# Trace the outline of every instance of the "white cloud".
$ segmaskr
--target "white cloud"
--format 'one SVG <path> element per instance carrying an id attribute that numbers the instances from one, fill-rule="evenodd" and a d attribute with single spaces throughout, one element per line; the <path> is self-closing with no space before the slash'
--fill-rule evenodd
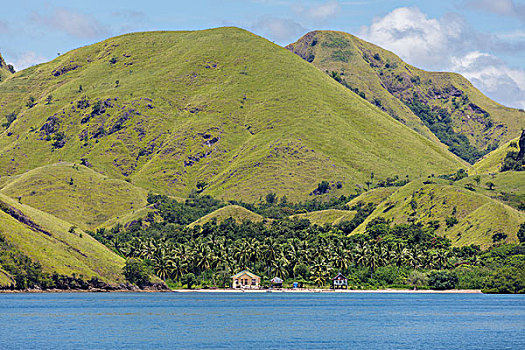
<path id="1" fill-rule="evenodd" d="M 297 14 L 305 17 L 312 20 L 317 21 L 324 21 L 331 18 L 337 16 L 341 9 L 339 1 L 334 0 L 330 0 L 316 6 L 308 7 L 298 4 L 293 5 L 293 9 Z"/>
<path id="2" fill-rule="evenodd" d="M 452 46 L 457 39 L 463 36 L 464 25 L 459 17 L 448 16 L 446 20 L 430 18 L 417 8 L 398 8 L 382 18 L 375 18 L 370 27 L 362 27 L 361 36 L 368 40 L 396 53 L 411 63 L 433 69 L 442 69 Z"/>
<path id="3" fill-rule="evenodd" d="M 503 104 L 521 108 L 525 108 L 525 71 L 507 67 L 504 62 L 492 55 L 476 51 L 468 54 L 462 57 L 452 57 L 452 70 L 459 72 L 476 85 L 479 89 L 483 91 L 490 97 Z"/>
<path id="4" fill-rule="evenodd" d="M 36 23 L 42 25 L 62 31 L 70 35 L 80 38 L 85 38 L 90 39 L 95 38 L 99 38 L 108 34 L 109 30 L 94 17 L 82 13 L 69 10 L 62 8 L 55 8 L 51 15 L 43 15 L 35 12 L 32 14 L 30 19 Z"/>
<path id="5" fill-rule="evenodd" d="M 13 65 L 17 71 L 22 70 L 31 66 L 48 61 L 48 59 L 42 56 L 41 56 L 34 52 L 28 51 L 30 52 L 25 52 L 16 57 L 13 63 Z"/>
<path id="6" fill-rule="evenodd" d="M 473 82 L 475 86 L 492 98 L 501 103 L 514 107 L 525 107 L 525 71 L 508 67 L 500 58 L 485 52 L 507 49 L 522 50 L 521 44 L 508 45 L 498 40 L 496 36 L 488 35 L 474 31 L 459 15 L 448 14 L 440 18 L 430 18 L 417 8 L 398 8 L 381 18 L 376 18 L 369 27 L 362 27 L 361 36 L 365 39 L 394 52 L 407 62 L 424 69 L 434 70 L 453 71 L 461 74 Z"/>
<path id="7" fill-rule="evenodd" d="M 263 35 L 273 40 L 286 43 L 296 39 L 300 35 L 307 31 L 303 26 L 291 19 L 278 18 L 267 16 L 261 18 L 251 26 L 255 31 L 262 32 Z"/>

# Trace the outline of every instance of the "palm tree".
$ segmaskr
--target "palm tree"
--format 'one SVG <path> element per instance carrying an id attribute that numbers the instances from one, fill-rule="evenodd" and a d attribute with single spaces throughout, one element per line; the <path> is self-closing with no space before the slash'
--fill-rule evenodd
<path id="1" fill-rule="evenodd" d="M 318 260 L 317 260 L 313 266 L 311 272 L 312 270 L 311 278 L 315 285 L 319 286 L 323 286 L 326 282 L 328 275 L 327 267 L 324 261 Z"/>
<path id="2" fill-rule="evenodd" d="M 392 261 L 397 267 L 397 273 L 399 273 L 399 271 L 400 267 L 404 265 L 406 263 L 408 255 L 408 250 L 402 244 L 398 242 L 394 249 L 390 251 L 393 252 L 391 259 L 391 263 Z"/>
<path id="3" fill-rule="evenodd" d="M 162 255 L 155 257 L 154 262 L 154 266 L 153 266 L 155 274 L 160 278 L 164 280 L 171 276 L 172 275 L 173 267 L 172 261 L 167 257 L 163 255 Z"/>

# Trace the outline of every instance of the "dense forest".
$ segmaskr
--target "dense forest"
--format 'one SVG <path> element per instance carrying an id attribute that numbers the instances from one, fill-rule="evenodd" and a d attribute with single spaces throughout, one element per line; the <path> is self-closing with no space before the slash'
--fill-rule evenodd
<path id="1" fill-rule="evenodd" d="M 156 215 L 152 212 L 143 220 L 138 220 L 126 226 L 117 225 L 110 229 L 99 229 L 91 235 L 127 259 L 125 274 L 130 283 L 147 286 L 149 273 L 154 273 L 175 288 L 198 286 L 204 288 L 229 286 L 232 274 L 247 269 L 261 276 L 263 285 L 267 286 L 271 278 L 277 276 L 285 280 L 285 286 L 295 281 L 307 286 L 328 287 L 332 278 L 340 271 L 349 278 L 349 288 L 383 288 L 482 289 L 488 292 L 525 293 L 525 245 L 497 245 L 486 252 L 474 245 L 460 248 L 452 247 L 449 240 L 435 234 L 436 225 L 416 223 L 395 225 L 380 217 L 368 223 L 365 234 L 347 235 L 375 209 L 372 204 L 359 203 L 351 209 L 358 212 L 352 220 L 332 225 L 316 225 L 305 219 L 290 219 L 281 214 L 311 207 L 342 208 L 347 198 L 336 199 L 322 204 L 314 202 L 292 204 L 271 194 L 258 204 L 234 203 L 243 205 L 265 217 L 262 222 L 236 222 L 232 217 L 219 223 L 215 218 L 201 226 L 187 227 L 189 223 L 227 204 L 211 197 L 195 193 L 183 203 L 160 195 L 149 195 L 149 201 L 156 209 Z M 525 224 L 522 224 L 518 236 L 521 242 L 525 242 Z"/>

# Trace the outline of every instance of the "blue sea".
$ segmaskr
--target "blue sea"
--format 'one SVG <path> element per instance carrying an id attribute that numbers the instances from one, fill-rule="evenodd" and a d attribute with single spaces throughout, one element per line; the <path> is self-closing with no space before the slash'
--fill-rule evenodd
<path id="1" fill-rule="evenodd" d="M 525 295 L 437 294 L 340 293 L 62 293 L 58 294 L 0 294 L 0 349 L 211 349 L 413 349 L 525 349 Z"/>

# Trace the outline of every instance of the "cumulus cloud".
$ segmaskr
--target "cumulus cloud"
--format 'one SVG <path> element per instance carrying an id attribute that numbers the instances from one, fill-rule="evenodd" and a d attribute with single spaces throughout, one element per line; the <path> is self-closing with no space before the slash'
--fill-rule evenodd
<path id="1" fill-rule="evenodd" d="M 330 0 L 316 6 L 308 7 L 298 4 L 292 7 L 296 13 L 302 16 L 306 17 L 315 21 L 323 21 L 336 16 L 340 12 L 341 8 L 339 1 Z"/>
<path id="2" fill-rule="evenodd" d="M 517 4 L 512 0 L 469 0 L 466 5 L 472 8 L 489 12 L 499 15 L 504 16 L 515 17 L 521 20 L 521 21 L 525 21 L 525 4 Z"/>
<path id="3" fill-rule="evenodd" d="M 41 56 L 34 52 L 30 51 L 29 52 L 25 52 L 16 57 L 15 58 L 14 62 L 12 63 L 15 68 L 17 71 L 22 70 L 31 66 L 48 61 L 45 57 Z"/>
<path id="4" fill-rule="evenodd" d="M 76 37 L 89 39 L 98 38 L 106 35 L 110 32 L 107 27 L 101 23 L 94 17 L 82 13 L 61 8 L 55 8 L 51 14 L 45 15 L 34 12 L 30 18 L 34 23 L 52 28 Z"/>
<path id="5" fill-rule="evenodd" d="M 450 14 L 440 19 L 430 18 L 417 8 L 398 8 L 382 18 L 376 18 L 370 26 L 361 28 L 361 35 L 366 39 L 392 51 L 402 56 L 402 58 L 416 65 L 421 65 L 430 69 L 442 69 L 445 65 L 450 51 L 465 50 L 465 44 L 470 47 L 473 37 L 461 16 Z M 471 40 L 464 40 L 469 36 Z"/>
<path id="6" fill-rule="evenodd" d="M 265 36 L 273 40 L 280 42 L 289 42 L 296 39 L 300 35 L 307 31 L 303 26 L 291 19 L 279 18 L 268 16 L 266 16 L 261 18 L 257 21 L 251 26 L 254 31 L 262 32 L 263 36 Z"/>
<path id="7" fill-rule="evenodd" d="M 451 59 L 452 65 L 452 70 L 459 72 L 490 97 L 503 104 L 521 108 L 525 108 L 525 71 L 508 67 L 501 59 L 489 54 L 476 51 L 468 54 L 462 57 L 454 57 Z"/>
<path id="8" fill-rule="evenodd" d="M 403 59 L 409 63 L 425 69 L 434 70 L 454 71 L 464 75 L 473 82 L 475 86 L 497 101 L 513 107 L 523 107 L 525 102 L 525 83 L 523 78 L 525 71 L 508 67 L 502 60 L 486 52 L 509 50 L 519 51 L 524 49 L 523 42 L 505 43 L 495 36 L 477 32 L 470 27 L 462 17 L 456 14 L 448 14 L 440 18 L 430 18 L 417 8 L 398 8 L 381 18 L 376 18 L 369 27 L 363 27 L 360 34 L 364 38 L 399 55 Z"/>

